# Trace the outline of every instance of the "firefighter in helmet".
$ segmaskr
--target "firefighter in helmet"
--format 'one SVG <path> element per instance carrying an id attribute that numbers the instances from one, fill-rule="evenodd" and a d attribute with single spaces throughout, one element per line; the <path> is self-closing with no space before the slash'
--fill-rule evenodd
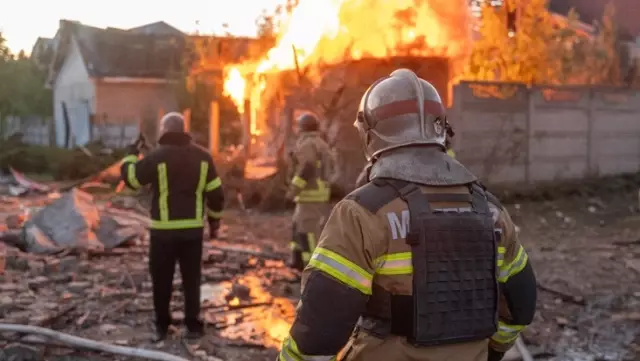
<path id="1" fill-rule="evenodd" d="M 400 69 L 374 83 L 363 96 L 355 124 L 365 147 L 367 160 L 375 159 L 369 173 L 370 182 L 351 193 L 334 207 L 302 278 L 302 295 L 289 336 L 284 341 L 279 360 L 333 360 L 340 352 L 342 360 L 395 361 L 445 360 L 474 361 L 500 360 L 521 332 L 533 319 L 536 301 L 535 276 L 508 213 L 498 200 L 482 187 L 475 176 L 461 164 L 446 154 L 444 112 L 440 97 L 433 86 L 407 69 Z"/>
<path id="2" fill-rule="evenodd" d="M 224 200 L 221 180 L 217 173 L 212 157 L 208 151 L 193 143 L 185 127 L 185 121 L 181 113 L 171 112 L 162 117 L 158 147 L 138 161 L 139 145 L 140 139 L 129 147 L 129 154 L 122 160 L 121 175 L 127 186 L 135 190 L 150 184 L 153 194 L 151 209 L 149 268 L 151 276 L 155 316 L 155 328 L 154 341 L 159 341 L 165 338 L 172 323 L 170 305 L 175 265 L 179 262 L 183 288 L 185 313 L 184 321 L 187 327 L 187 338 L 197 338 L 203 335 L 204 325 L 200 317 L 200 300 L 201 264 L 204 226 L 208 223 L 211 238 L 215 238 L 220 225 Z"/>
<path id="3" fill-rule="evenodd" d="M 328 181 L 330 174 L 335 171 L 335 163 L 334 156 L 328 145 L 321 136 L 319 129 L 319 119 L 311 113 L 304 113 L 297 120 L 298 137 L 294 150 L 291 154 L 291 164 L 289 168 L 292 172 L 289 191 L 287 197 L 294 200 L 296 205 L 293 217 L 293 238 L 290 245 L 292 253 L 291 267 L 302 270 L 307 263 L 317 243 L 317 237 L 320 233 L 329 213 L 330 185 Z"/>

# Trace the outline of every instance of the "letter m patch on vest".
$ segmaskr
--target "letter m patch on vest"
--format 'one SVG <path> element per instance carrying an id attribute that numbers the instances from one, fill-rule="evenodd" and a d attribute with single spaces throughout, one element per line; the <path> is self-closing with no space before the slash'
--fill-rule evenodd
<path id="1" fill-rule="evenodd" d="M 405 239 L 409 228 L 409 210 L 404 210 L 399 213 L 397 212 L 390 212 L 386 214 L 389 224 L 391 230 L 392 240 Z"/>

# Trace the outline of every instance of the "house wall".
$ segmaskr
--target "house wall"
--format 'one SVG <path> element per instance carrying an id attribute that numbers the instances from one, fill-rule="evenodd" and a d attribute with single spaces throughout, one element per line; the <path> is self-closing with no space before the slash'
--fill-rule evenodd
<path id="1" fill-rule="evenodd" d="M 96 103 L 94 125 L 94 139 L 100 138 L 101 129 L 105 126 L 118 124 L 133 127 L 137 130 L 141 121 L 156 120 L 160 110 L 167 112 L 179 110 L 175 93 L 175 85 L 168 83 L 145 83 L 141 81 L 137 82 L 132 78 L 131 81 L 117 82 L 108 82 L 104 80 L 96 80 Z"/>
<path id="2" fill-rule="evenodd" d="M 69 52 L 54 82 L 53 87 L 55 142 L 56 145 L 62 147 L 65 145 L 65 135 L 67 132 L 65 122 L 63 115 L 63 102 L 66 104 L 68 113 L 70 129 L 70 139 L 69 146 L 76 144 L 84 144 L 89 141 L 89 115 L 95 107 L 95 88 L 90 78 L 86 68 L 76 40 L 72 38 Z"/>
<path id="3" fill-rule="evenodd" d="M 629 45 L 629 55 L 632 61 L 640 61 L 640 36 L 636 37 L 636 38 L 634 42 L 630 42 Z"/>

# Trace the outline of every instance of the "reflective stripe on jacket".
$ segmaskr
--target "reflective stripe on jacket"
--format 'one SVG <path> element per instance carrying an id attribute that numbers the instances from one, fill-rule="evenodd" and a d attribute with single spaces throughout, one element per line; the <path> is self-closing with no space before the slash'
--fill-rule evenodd
<path id="1" fill-rule="evenodd" d="M 329 148 L 325 141 L 316 132 L 309 132 L 301 135 L 296 144 L 296 148 L 293 154 L 293 159 L 294 175 L 291 180 L 291 186 L 296 195 L 294 199 L 295 203 L 324 203 L 329 201 L 330 197 L 330 186 L 325 178 L 323 179 L 325 171 L 324 167 L 331 167 L 332 165 L 322 163 L 322 159 L 331 159 Z"/>
<path id="2" fill-rule="evenodd" d="M 152 229 L 161 230 L 174 230 L 200 228 L 204 226 L 204 215 L 216 219 L 221 217 L 224 200 L 220 179 L 217 174 L 212 158 L 208 151 L 192 143 L 189 135 L 184 133 L 167 133 L 160 138 L 158 147 L 140 161 L 136 155 L 129 155 L 124 158 L 121 168 L 121 176 L 127 186 L 135 190 L 150 184 L 153 192 L 151 209 Z"/>

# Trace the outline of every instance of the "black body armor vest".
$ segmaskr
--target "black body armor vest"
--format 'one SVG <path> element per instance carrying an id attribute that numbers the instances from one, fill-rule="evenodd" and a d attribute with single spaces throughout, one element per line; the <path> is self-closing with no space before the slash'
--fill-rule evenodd
<path id="1" fill-rule="evenodd" d="M 413 291 L 411 296 L 394 295 L 375 286 L 366 311 L 358 326 L 379 337 L 391 334 L 405 336 L 412 345 L 421 347 L 468 342 L 490 338 L 497 330 L 498 304 L 497 259 L 497 239 L 487 197 L 496 199 L 476 183 L 469 185 L 471 194 L 424 194 L 418 184 L 392 179 L 377 179 L 347 196 L 375 214 L 381 207 L 398 197 L 408 204 L 410 220 L 406 241 L 411 246 L 413 271 Z M 472 204 L 468 211 L 440 211 L 431 207 L 430 202 L 466 202 Z"/>

